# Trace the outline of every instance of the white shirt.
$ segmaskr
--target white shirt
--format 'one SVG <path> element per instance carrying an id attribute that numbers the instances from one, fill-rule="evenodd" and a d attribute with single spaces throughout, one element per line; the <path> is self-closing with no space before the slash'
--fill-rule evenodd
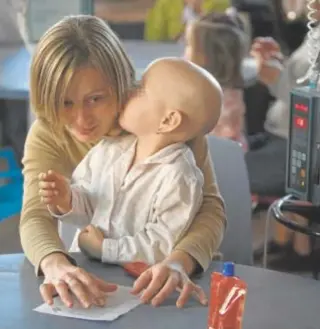
<path id="1" fill-rule="evenodd" d="M 149 264 L 153 264 L 162 260 L 170 253 L 175 245 L 187 230 L 202 203 L 202 190 L 204 181 L 202 173 L 196 165 L 192 151 L 183 143 L 174 144 L 167 147 L 128 170 L 135 153 L 136 139 L 132 135 L 119 138 L 106 138 L 91 150 L 75 170 L 72 179 L 72 212 L 60 217 L 61 220 L 73 223 L 83 227 L 91 223 L 99 228 L 104 232 L 105 238 L 102 251 L 102 261 L 116 263 L 138 261 L 143 261 Z M 79 251 L 77 234 L 72 244 L 70 251 Z"/>

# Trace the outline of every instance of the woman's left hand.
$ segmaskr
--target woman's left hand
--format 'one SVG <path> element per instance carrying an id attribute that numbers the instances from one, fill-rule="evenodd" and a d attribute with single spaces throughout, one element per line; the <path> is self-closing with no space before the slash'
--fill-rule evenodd
<path id="1" fill-rule="evenodd" d="M 153 265 L 141 274 L 134 284 L 132 294 L 139 294 L 144 290 L 140 298 L 145 303 L 150 303 L 154 306 L 158 306 L 176 290 L 180 292 L 180 294 L 176 303 L 177 307 L 182 308 L 191 296 L 195 297 L 202 305 L 207 305 L 207 298 L 205 293 L 201 287 L 192 282 L 182 267 L 177 263 L 172 263 L 164 261 L 163 262 Z"/>

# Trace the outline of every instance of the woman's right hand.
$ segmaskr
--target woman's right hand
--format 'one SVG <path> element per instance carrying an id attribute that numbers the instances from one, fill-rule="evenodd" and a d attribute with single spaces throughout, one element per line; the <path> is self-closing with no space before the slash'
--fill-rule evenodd
<path id="1" fill-rule="evenodd" d="M 252 57 L 256 58 L 258 65 L 258 72 L 259 80 L 265 84 L 269 85 L 277 82 L 281 73 L 283 60 L 283 55 L 280 48 L 279 44 L 272 38 L 268 37 L 260 37 L 255 39 L 252 45 L 250 53 Z"/>
<path id="2" fill-rule="evenodd" d="M 45 277 L 44 281 L 40 287 L 40 292 L 43 299 L 47 304 L 52 305 L 53 303 L 53 298 L 57 295 L 59 295 L 63 303 L 68 307 L 72 307 L 74 303 L 74 298 L 78 300 L 83 307 L 87 308 L 93 305 L 104 306 L 107 301 L 107 293 L 115 291 L 117 289 L 117 285 L 108 283 L 99 278 L 94 275 L 87 272 L 83 269 L 76 266 L 72 265 L 65 255 L 61 253 L 54 253 L 45 257 L 42 261 L 40 265 Z"/>
<path id="3" fill-rule="evenodd" d="M 39 193 L 41 197 L 42 202 L 49 206 L 53 213 L 58 213 L 63 214 L 67 213 L 72 210 L 71 199 L 71 190 L 69 181 L 62 175 L 51 170 L 46 173 L 39 173 Z"/>

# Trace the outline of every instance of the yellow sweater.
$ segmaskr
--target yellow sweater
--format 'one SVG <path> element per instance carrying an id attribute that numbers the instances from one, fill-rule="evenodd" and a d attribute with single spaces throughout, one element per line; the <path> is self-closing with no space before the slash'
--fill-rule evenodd
<path id="1" fill-rule="evenodd" d="M 74 138 L 66 131 L 63 137 L 65 144 L 59 144 L 44 122 L 37 120 L 32 126 L 28 134 L 25 146 L 25 153 L 23 161 L 24 169 L 24 193 L 23 206 L 20 223 L 20 233 L 22 246 L 27 257 L 35 265 L 36 271 L 39 275 L 39 264 L 44 257 L 54 252 L 67 253 L 59 237 L 57 227 L 57 221 L 51 217 L 47 209 L 40 201 L 38 190 L 38 173 L 52 169 L 70 178 L 72 172 L 93 145 L 81 143 Z M 223 202 L 219 193 L 213 173 L 205 139 L 201 137 L 194 140 L 191 144 L 198 166 L 204 172 L 205 183 L 203 204 L 188 232 L 176 246 L 174 250 L 182 250 L 195 258 L 204 270 L 208 267 L 222 240 L 226 220 Z"/>
<path id="2" fill-rule="evenodd" d="M 156 0 L 155 4 L 148 14 L 146 19 L 145 26 L 145 33 L 144 38 L 149 41 L 162 41 L 175 40 L 177 36 L 181 34 L 183 30 L 183 25 L 182 16 L 184 8 L 184 0 Z M 212 11 L 222 12 L 226 10 L 230 5 L 230 0 L 204 0 L 203 6 L 204 14 Z"/>

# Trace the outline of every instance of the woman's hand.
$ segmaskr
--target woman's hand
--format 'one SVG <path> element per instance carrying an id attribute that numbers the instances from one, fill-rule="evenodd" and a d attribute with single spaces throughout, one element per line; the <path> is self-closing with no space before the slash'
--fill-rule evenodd
<path id="1" fill-rule="evenodd" d="M 177 307 L 182 308 L 191 296 L 195 297 L 202 305 L 207 305 L 207 298 L 201 287 L 192 282 L 182 267 L 177 263 L 165 261 L 154 265 L 142 273 L 135 282 L 133 288 L 132 293 L 136 295 L 140 293 L 145 289 L 141 296 L 141 300 L 145 303 L 149 302 L 154 306 L 158 306 L 176 290 L 180 291 L 180 295 L 176 303 Z"/>
<path id="2" fill-rule="evenodd" d="M 41 197 L 41 201 L 46 204 L 50 207 L 52 212 L 57 213 L 63 214 L 67 213 L 72 210 L 71 199 L 71 190 L 69 181 L 62 175 L 51 170 L 46 173 L 39 173 L 39 193 Z"/>
<path id="3" fill-rule="evenodd" d="M 258 63 L 258 70 L 259 80 L 265 84 L 269 85 L 277 82 L 279 78 L 282 69 L 283 57 L 279 44 L 272 38 L 268 37 L 262 37 L 255 39 L 252 45 L 250 53 L 252 57 L 256 59 Z"/>
<path id="4" fill-rule="evenodd" d="M 71 264 L 64 254 L 60 253 L 53 253 L 44 258 L 44 259 L 41 263 L 41 268 L 45 277 L 44 282 L 40 287 L 40 292 L 43 299 L 47 304 L 52 305 L 54 296 L 59 295 L 63 303 L 68 307 L 73 307 L 75 297 L 85 309 L 93 305 L 102 306 L 106 305 L 107 293 L 117 290 L 117 286 L 106 282 L 92 274 L 87 273 L 85 270 Z"/>

